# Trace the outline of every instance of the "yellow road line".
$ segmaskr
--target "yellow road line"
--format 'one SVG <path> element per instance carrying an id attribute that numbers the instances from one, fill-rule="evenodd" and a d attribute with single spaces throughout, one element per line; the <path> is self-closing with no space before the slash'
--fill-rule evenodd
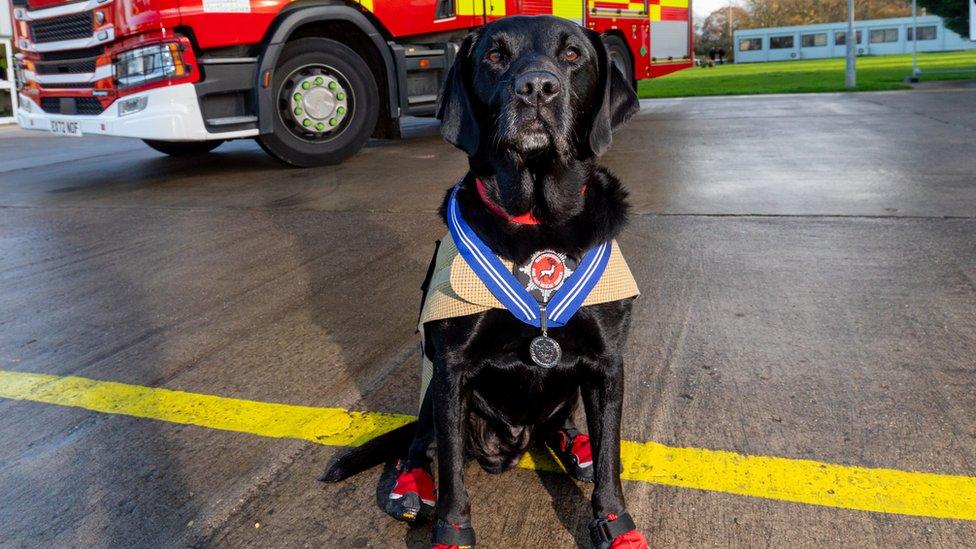
<path id="1" fill-rule="evenodd" d="M 976 478 L 971 477 L 832 464 L 808 460 L 746 455 L 725 451 L 667 446 L 652 442 L 622 441 L 623 479 L 830 507 L 928 517 L 976 521 Z M 372 412 L 352 412 L 339 408 L 325 408 L 261 402 L 73 377 L 0 371 L 0 398 L 31 401 L 278 438 L 300 439 L 331 446 L 354 446 L 413 420 L 413 416 Z M 559 470 L 559 466 L 547 455 L 537 452 L 526 457 L 519 466 L 532 469 Z"/>

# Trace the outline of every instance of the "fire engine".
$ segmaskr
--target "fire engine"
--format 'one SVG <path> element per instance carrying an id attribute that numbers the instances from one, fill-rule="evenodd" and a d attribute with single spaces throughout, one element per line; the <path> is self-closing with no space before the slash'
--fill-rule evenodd
<path id="1" fill-rule="evenodd" d="M 139 138 L 155 150 L 174 156 L 209 152 L 226 140 L 254 138 L 266 152 L 294 166 L 312 166 L 339 162 L 357 152 L 370 137 L 397 139 L 402 116 L 434 116 L 439 86 L 463 38 L 470 30 L 507 15 L 549 14 L 567 18 L 603 34 L 612 61 L 634 81 L 663 75 L 692 65 L 690 0 L 201 0 L 12 0 L 19 101 L 17 116 L 20 127 L 70 136 L 105 135 Z"/>

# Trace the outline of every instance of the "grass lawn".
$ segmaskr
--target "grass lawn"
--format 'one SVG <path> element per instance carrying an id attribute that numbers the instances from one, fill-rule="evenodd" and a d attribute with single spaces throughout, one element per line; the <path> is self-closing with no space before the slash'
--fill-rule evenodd
<path id="1" fill-rule="evenodd" d="M 823 92 L 845 91 L 844 82 L 845 59 L 833 59 L 723 65 L 710 68 L 693 67 L 661 78 L 640 81 L 638 88 L 640 98 L 780 93 Z M 911 55 L 903 55 L 858 57 L 857 62 L 857 91 L 891 90 L 909 88 L 902 80 L 911 72 Z M 920 53 L 918 57 L 923 80 L 942 80 L 976 78 L 976 72 L 959 72 L 940 74 L 924 74 L 928 70 L 976 69 L 976 51 L 938 53 Z"/>

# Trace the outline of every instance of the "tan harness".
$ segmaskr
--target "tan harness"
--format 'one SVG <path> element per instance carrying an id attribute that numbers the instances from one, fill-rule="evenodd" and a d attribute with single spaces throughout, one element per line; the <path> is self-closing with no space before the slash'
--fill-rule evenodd
<path id="1" fill-rule="evenodd" d="M 495 308 L 503 310 L 503 306 L 492 294 L 459 253 L 449 233 L 441 241 L 437 251 L 433 269 L 422 308 L 418 327 L 423 343 L 423 327 L 426 322 L 475 314 Z M 606 268 L 600 279 L 584 301 L 582 306 L 612 302 L 640 295 L 636 282 L 619 248 L 618 244 L 614 239 Z M 420 399 L 422 401 L 433 373 L 433 365 L 422 351 Z M 509 271 L 515 266 L 510 260 L 499 258 Z"/>

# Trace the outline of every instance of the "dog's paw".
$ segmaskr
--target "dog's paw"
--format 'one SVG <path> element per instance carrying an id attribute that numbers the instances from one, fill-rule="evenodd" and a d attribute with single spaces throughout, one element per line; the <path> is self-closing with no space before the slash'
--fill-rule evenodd
<path id="1" fill-rule="evenodd" d="M 636 530 L 631 530 L 621 535 L 614 539 L 609 549 L 649 549 L 649 546 L 643 534 Z"/>
<path id="2" fill-rule="evenodd" d="M 589 436 L 574 430 L 560 429 L 546 443 L 572 478 L 584 482 L 593 482 L 593 467 L 592 454 Z"/>
<path id="3" fill-rule="evenodd" d="M 619 516 L 611 514 L 605 518 L 593 520 L 589 526 L 591 540 L 594 545 L 595 549 L 649 549 L 648 543 L 643 535 L 636 530 L 636 526 L 629 514 L 624 513 Z"/>
<path id="4" fill-rule="evenodd" d="M 407 522 L 427 521 L 433 518 L 436 495 L 435 485 L 431 472 L 419 466 L 406 471 L 398 462 L 396 471 L 397 475 L 395 482 L 381 506 L 386 513 L 395 519 Z"/>

